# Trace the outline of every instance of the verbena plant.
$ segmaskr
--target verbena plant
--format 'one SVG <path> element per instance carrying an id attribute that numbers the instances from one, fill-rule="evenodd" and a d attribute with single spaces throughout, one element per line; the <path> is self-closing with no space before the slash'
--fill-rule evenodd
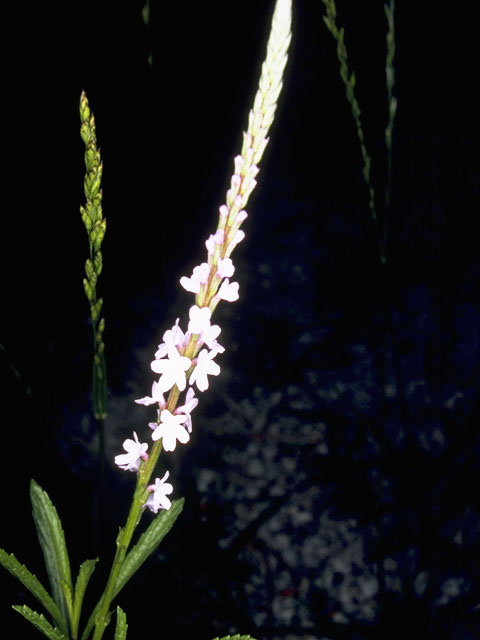
<path id="1" fill-rule="evenodd" d="M 205 392 L 209 386 L 209 375 L 219 376 L 220 366 L 214 359 L 226 349 L 217 341 L 222 329 L 211 320 L 219 301 L 233 302 L 239 298 L 239 284 L 231 280 L 235 271 L 231 256 L 235 246 L 245 238 L 241 226 L 247 216 L 245 207 L 256 182 L 259 164 L 268 141 L 267 135 L 274 118 L 291 36 L 291 0 L 276 0 L 267 51 L 241 151 L 234 159 L 234 171 L 224 204 L 220 207 L 217 229 L 206 239 L 207 259 L 180 280 L 181 287 L 195 296 L 195 303 L 189 308 L 187 330 L 181 328 L 179 319 L 166 331 L 150 366 L 157 376 L 152 385 L 151 395 L 135 400 L 139 404 L 156 407 L 156 419 L 149 423 L 151 443 L 141 441 L 136 433 L 123 443 L 124 452 L 114 458 L 118 467 L 136 474 L 136 484 L 128 516 L 115 541 L 115 553 L 109 576 L 100 598 L 89 614 L 82 612 L 84 596 L 98 559 L 90 559 L 82 563 L 74 581 L 61 521 L 47 493 L 32 479 L 30 489 L 33 515 L 50 585 L 50 594 L 42 584 L 15 556 L 0 549 L 0 563 L 24 585 L 45 609 L 44 615 L 23 604 L 12 607 L 50 640 L 101 640 L 111 620 L 113 602 L 128 581 L 155 550 L 176 521 L 182 510 L 183 499 L 169 500 L 174 488 L 168 481 L 169 471 L 152 480 L 162 451 L 173 451 L 179 443 L 188 444 L 192 427 L 192 414 L 199 402 L 195 392 Z M 85 144 L 85 204 L 81 209 L 81 216 L 88 234 L 89 254 L 85 267 L 84 287 L 90 308 L 94 347 L 92 389 L 93 413 L 98 422 L 101 460 L 103 456 L 103 422 L 107 415 L 107 392 L 103 334 L 105 322 L 102 316 L 102 299 L 97 296 L 97 282 L 103 267 L 101 248 L 107 224 L 103 217 L 101 183 L 102 165 L 97 143 L 94 120 L 86 95 L 82 93 L 80 101 L 81 136 Z M 389 0 L 385 7 L 387 21 L 386 76 L 388 114 L 385 136 L 387 159 L 387 178 L 384 197 L 385 206 L 382 220 L 377 214 L 376 195 L 370 176 L 371 160 L 366 145 L 361 119 L 361 111 L 355 95 L 355 74 L 349 70 L 343 28 L 337 27 L 335 0 L 323 0 L 325 8 L 324 22 L 336 40 L 340 72 L 354 119 L 363 161 L 363 175 L 368 188 L 369 205 L 378 240 L 381 260 L 386 261 L 387 218 L 391 200 L 392 140 L 397 103 L 393 95 L 395 42 L 394 19 L 394 0 Z M 125 612 L 117 604 L 114 640 L 126 639 L 128 626 Z M 134 542 L 134 536 L 146 510 L 156 515 Z M 250 636 L 226 636 L 221 640 L 248 640 Z"/>
<path id="2" fill-rule="evenodd" d="M 291 0 L 276 0 L 265 60 L 240 154 L 234 158 L 234 171 L 224 204 L 220 207 L 218 226 L 205 242 L 207 253 L 206 261 L 195 267 L 190 277 L 181 277 L 180 285 L 195 296 L 195 303 L 189 308 L 187 330 L 182 330 L 179 320 L 165 333 L 151 364 L 151 369 L 159 377 L 153 382 L 151 394 L 135 402 L 156 407 L 156 420 L 149 423 L 151 443 L 142 442 L 136 433 L 122 444 L 125 452 L 116 456 L 115 462 L 121 469 L 136 473 L 136 484 L 127 520 L 117 535 L 113 563 L 104 589 L 97 603 L 87 617 L 82 611 L 85 592 L 98 559 L 90 559 L 81 564 L 76 579 L 73 579 L 63 528 L 56 510 L 47 493 L 32 479 L 30 489 L 33 515 L 50 585 L 50 594 L 34 574 L 12 555 L 0 549 L 0 563 L 26 587 L 44 608 L 45 614 L 36 612 L 26 605 L 14 605 L 14 609 L 50 640 L 100 640 L 111 620 L 113 601 L 128 581 L 152 553 L 172 527 L 182 510 L 183 499 L 169 500 L 174 488 L 168 481 L 169 472 L 152 480 L 162 451 L 173 451 L 178 443 L 187 444 L 192 430 L 192 414 L 199 401 L 195 393 L 207 391 L 210 376 L 220 374 L 220 366 L 214 359 L 226 349 L 217 340 L 222 329 L 210 321 L 219 301 L 233 302 L 239 298 L 239 284 L 230 280 L 236 271 L 230 254 L 245 235 L 240 227 L 247 217 L 245 207 L 256 182 L 259 164 L 268 141 L 267 135 L 274 118 L 291 36 Z M 80 101 L 81 135 L 86 147 L 85 155 L 86 173 L 84 185 L 86 201 L 80 212 L 88 234 L 90 254 L 85 266 L 84 288 L 89 302 L 94 340 L 93 383 L 93 412 L 99 422 L 100 438 L 107 413 L 106 402 L 107 394 L 103 336 L 105 322 L 101 316 L 102 300 L 97 297 L 96 284 L 102 270 L 101 246 L 106 228 L 101 206 L 101 184 L 102 166 L 95 133 L 95 122 L 86 97 L 83 93 Z M 115 640 L 124 640 L 127 636 L 126 613 L 117 605 L 116 614 Z M 146 510 L 157 514 L 134 543 L 134 535 Z M 234 640 L 248 640 L 249 636 L 225 636 Z"/>

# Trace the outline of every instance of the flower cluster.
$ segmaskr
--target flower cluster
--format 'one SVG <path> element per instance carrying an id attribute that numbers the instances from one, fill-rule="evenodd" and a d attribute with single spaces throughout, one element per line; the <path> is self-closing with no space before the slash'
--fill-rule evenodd
<path id="1" fill-rule="evenodd" d="M 173 326 L 165 332 L 150 366 L 153 372 L 160 376 L 153 382 L 151 395 L 135 400 L 139 404 L 157 406 L 157 422 L 148 423 L 152 430 L 151 437 L 154 443 L 160 440 L 164 451 L 174 451 L 178 442 L 184 444 L 189 441 L 192 430 L 192 419 L 191 414 L 198 404 L 195 389 L 201 393 L 209 388 L 209 376 L 220 375 L 220 367 L 215 360 L 216 356 L 226 350 L 217 340 L 221 332 L 220 326 L 211 323 L 212 312 L 219 300 L 236 301 L 239 296 L 239 283 L 229 281 L 235 270 L 232 259 L 223 255 L 232 250 L 231 244 L 237 244 L 245 235 L 237 229 L 226 237 L 234 237 L 229 245 L 225 245 L 226 234 L 224 229 L 212 234 L 206 242 L 208 261 L 194 268 L 192 277 L 181 277 L 180 283 L 186 290 L 196 295 L 196 302 L 203 302 L 200 307 L 197 303 L 190 307 L 187 331 L 181 329 L 178 318 Z M 115 457 L 115 463 L 123 469 L 137 472 L 142 459 L 148 459 L 147 443 L 140 443 L 135 432 L 135 440 L 126 440 L 123 445 L 127 453 Z M 169 509 L 171 502 L 166 496 L 172 490 L 172 485 L 165 482 L 168 474 L 162 479 L 156 478 L 154 483 L 146 487 L 150 494 L 144 505 L 156 513 L 160 508 Z M 178 392 L 186 392 L 183 404 L 172 407 L 163 395 L 175 388 Z M 247 216 L 242 211 L 238 216 L 242 222 Z M 221 207 L 221 214 L 226 206 Z"/>
<path id="2" fill-rule="evenodd" d="M 150 460 L 146 452 L 149 445 L 139 442 L 135 433 L 135 440 L 126 440 L 123 446 L 127 453 L 116 457 L 115 461 L 121 468 L 133 471 L 143 470 L 142 464 L 148 465 L 148 479 L 162 447 L 166 451 L 174 451 L 178 442 L 184 444 L 189 441 L 192 430 L 192 413 L 198 403 L 194 389 L 202 393 L 209 388 L 209 376 L 219 376 L 220 367 L 215 360 L 216 356 L 224 352 L 224 347 L 216 341 L 221 332 L 220 326 L 211 324 L 212 315 L 220 300 L 232 302 L 239 298 L 239 283 L 231 280 L 236 269 L 230 257 L 235 246 L 246 237 L 240 227 L 247 217 L 245 209 L 248 199 L 256 184 L 259 163 L 268 142 L 267 133 L 273 121 L 277 102 L 282 86 L 282 80 L 291 33 L 291 0 L 277 0 L 265 59 L 253 107 L 249 114 L 248 129 L 243 135 L 242 153 L 234 158 L 234 170 L 224 204 L 219 209 L 219 219 L 217 229 L 205 242 L 208 256 L 207 261 L 195 266 L 190 277 L 183 276 L 179 282 L 185 290 L 195 295 L 195 304 L 190 307 L 187 331 L 181 330 L 178 318 L 172 328 L 166 331 L 151 364 L 152 371 L 160 377 L 153 382 L 151 395 L 137 400 L 138 404 L 157 406 L 157 421 L 151 424 L 153 445 Z M 172 492 L 172 485 L 167 482 L 168 472 L 146 488 L 149 494 L 145 506 L 156 512 L 160 509 L 169 509 L 171 502 L 166 496 Z M 182 405 L 177 406 L 180 394 L 186 392 Z"/>
<path id="3" fill-rule="evenodd" d="M 244 193 L 253 189 L 257 168 L 252 166 L 249 170 L 247 179 L 239 173 L 233 175 L 231 188 L 227 194 L 227 204 L 221 206 L 219 227 L 215 233 L 210 235 L 205 244 L 208 252 L 208 260 L 195 267 L 191 276 L 181 278 L 180 283 L 185 290 L 195 294 L 195 304 L 190 307 L 187 331 L 181 330 L 179 317 L 173 326 L 165 332 L 150 366 L 153 372 L 160 376 L 153 382 L 151 395 L 135 400 L 139 404 L 157 406 L 157 421 L 148 424 L 152 430 L 151 437 L 154 443 L 160 440 L 164 451 L 174 451 L 178 442 L 182 444 L 189 442 L 192 429 L 192 419 L 191 414 L 199 403 L 194 391 L 205 392 L 209 386 L 209 376 L 220 375 L 220 367 L 214 358 L 226 350 L 217 340 L 221 332 L 220 326 L 211 323 L 212 313 L 220 300 L 233 302 L 239 298 L 239 283 L 231 281 L 235 268 L 230 255 L 234 247 L 243 239 L 245 234 L 238 228 L 248 215 L 240 207 L 246 199 Z M 148 460 L 147 444 L 139 442 L 135 433 L 135 441 L 126 440 L 123 446 L 128 453 L 115 457 L 116 464 L 125 470 L 138 471 L 142 459 Z M 165 482 L 168 474 L 147 487 L 149 494 L 145 506 L 156 512 L 161 508 L 169 509 L 171 502 L 166 496 L 172 489 L 172 485 Z M 235 159 L 235 165 L 240 173 L 243 163 L 240 156 Z M 176 406 L 178 398 L 183 391 L 185 395 L 183 404 Z M 253 158 L 253 150 L 247 157 Z M 168 391 L 169 399 L 164 397 Z"/>

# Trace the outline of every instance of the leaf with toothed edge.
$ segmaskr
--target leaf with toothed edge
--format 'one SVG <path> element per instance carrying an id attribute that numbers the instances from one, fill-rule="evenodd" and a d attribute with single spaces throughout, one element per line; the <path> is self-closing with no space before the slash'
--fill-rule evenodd
<path id="1" fill-rule="evenodd" d="M 62 525 L 57 512 L 47 493 L 32 479 L 30 486 L 30 493 L 33 517 L 35 522 L 38 538 L 42 549 L 54 599 L 59 609 L 63 622 L 63 627 L 68 629 L 68 621 L 71 610 L 71 602 L 69 596 L 73 593 L 69 558 Z"/>
<path id="2" fill-rule="evenodd" d="M 18 561 L 14 554 L 9 554 L 0 548 L 0 563 L 13 575 L 35 596 L 61 628 L 65 631 L 64 624 L 59 610 L 56 604 L 50 595 L 43 586 L 35 575 L 30 572 L 25 566 Z"/>
<path id="3" fill-rule="evenodd" d="M 124 611 L 117 605 L 117 619 L 114 640 L 126 640 L 127 634 L 128 625 L 126 622 L 126 615 Z"/>
<path id="4" fill-rule="evenodd" d="M 22 615 L 27 620 L 30 622 L 50 640 L 68 640 L 68 636 L 64 635 L 58 628 L 52 626 L 45 618 L 42 614 L 39 614 L 31 609 L 27 606 L 14 605 L 13 609 Z"/>
<path id="5" fill-rule="evenodd" d="M 217 637 L 212 640 L 255 640 L 254 638 L 249 635 L 244 635 L 237 634 L 233 635 L 228 635 L 221 638 Z"/>
<path id="6" fill-rule="evenodd" d="M 73 611 L 71 623 L 72 633 L 76 637 L 78 634 L 78 628 L 85 591 L 96 564 L 98 562 L 98 558 L 87 560 L 80 566 L 78 576 L 75 585 L 73 604 Z"/>

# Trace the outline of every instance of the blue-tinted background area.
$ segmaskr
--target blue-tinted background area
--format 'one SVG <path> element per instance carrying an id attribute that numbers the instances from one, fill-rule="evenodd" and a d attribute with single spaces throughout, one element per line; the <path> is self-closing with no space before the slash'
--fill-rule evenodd
<path id="1" fill-rule="evenodd" d="M 219 306 L 215 315 L 226 352 L 217 358 L 223 373 L 199 399 L 190 443 L 160 457 L 158 475 L 169 469 L 176 497 L 185 496 L 187 504 L 172 533 L 119 597 L 130 624 L 129 637 L 204 639 L 242 631 L 260 640 L 394 640 L 410 636 L 440 640 L 475 640 L 480 628 L 480 507 L 478 499 L 480 455 L 480 257 L 477 225 L 479 214 L 478 55 L 472 3 L 397 2 L 396 87 L 398 106 L 394 135 L 392 207 L 388 217 L 388 258 L 380 264 L 354 124 L 339 75 L 334 41 L 323 23 L 321 0 L 295 1 L 292 45 L 278 111 L 244 226 L 246 238 L 233 255 L 241 300 Z M 0 543 L 46 582 L 30 511 L 27 486 L 32 476 L 49 492 L 62 517 L 74 569 L 86 558 L 102 555 L 88 592 L 91 601 L 101 592 L 118 528 L 126 517 L 135 477 L 116 468 L 112 461 L 134 429 L 146 441 L 156 412 L 133 402 L 150 391 L 153 378 L 149 365 L 165 330 L 179 317 L 184 328 L 192 298 L 177 282 L 205 258 L 204 241 L 215 228 L 256 89 L 273 3 L 269 1 L 151 2 L 148 27 L 142 19 L 142 2 L 72 2 L 66 3 L 8 3 L 3 13 L 4 44 L 2 90 L 2 379 L 2 519 Z M 108 222 L 99 292 L 104 298 L 105 338 L 110 396 L 103 487 L 100 491 L 96 428 L 90 414 L 91 330 L 82 281 L 88 243 L 78 210 L 83 201 L 83 144 L 79 135 L 78 101 L 85 89 L 95 115 L 104 168 L 104 214 Z M 354 71 L 380 217 L 384 220 L 386 95 L 384 78 L 386 25 L 382 1 L 338 2 L 338 21 L 345 26 L 350 65 Z M 21 586 L 2 572 L 2 616 L 21 638 L 37 637 L 9 605 L 34 602 Z"/>

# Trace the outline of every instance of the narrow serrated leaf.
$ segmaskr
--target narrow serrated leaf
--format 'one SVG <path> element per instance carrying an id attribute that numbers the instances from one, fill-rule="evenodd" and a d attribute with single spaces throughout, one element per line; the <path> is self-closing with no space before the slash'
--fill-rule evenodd
<path id="1" fill-rule="evenodd" d="M 98 561 L 98 558 L 87 560 L 80 566 L 78 575 L 75 586 L 73 605 L 73 613 L 71 622 L 72 634 L 73 638 L 78 636 L 78 629 L 84 596 L 87 585 Z"/>
<path id="2" fill-rule="evenodd" d="M 39 614 L 31 609 L 27 606 L 13 605 L 13 609 L 19 613 L 47 637 L 51 640 L 68 640 L 68 637 L 57 628 L 52 626 L 45 618 L 42 614 Z"/>
<path id="3" fill-rule="evenodd" d="M 184 498 L 173 501 L 169 510 L 162 510 L 158 516 L 153 520 L 147 529 L 140 537 L 138 541 L 126 556 L 119 573 L 115 587 L 114 595 L 117 595 L 123 587 L 141 566 L 148 557 L 155 549 L 172 527 L 175 521 L 182 511 L 184 503 Z"/>
<path id="4" fill-rule="evenodd" d="M 128 626 L 126 620 L 126 615 L 124 611 L 117 605 L 117 619 L 114 640 L 126 640 Z"/>
<path id="5" fill-rule="evenodd" d="M 66 593 L 72 592 L 72 584 L 70 566 L 64 533 L 59 516 L 47 493 L 32 479 L 30 486 L 30 494 L 34 519 L 40 544 L 42 549 L 54 599 L 60 611 L 65 628 L 68 628 L 68 610 Z"/>
<path id="6" fill-rule="evenodd" d="M 61 628 L 65 631 L 62 618 L 59 610 L 56 604 L 50 595 L 43 586 L 35 575 L 30 572 L 25 566 L 19 562 L 13 554 L 9 554 L 0 548 L 0 563 L 13 575 L 35 596 Z"/>

